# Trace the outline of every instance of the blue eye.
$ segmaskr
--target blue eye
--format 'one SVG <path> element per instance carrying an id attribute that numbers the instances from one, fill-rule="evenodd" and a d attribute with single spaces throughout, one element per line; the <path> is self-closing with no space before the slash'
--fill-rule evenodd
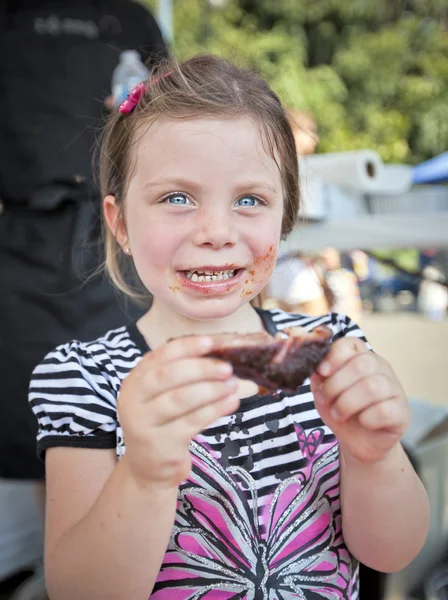
<path id="1" fill-rule="evenodd" d="M 173 205 L 186 205 L 190 203 L 190 201 L 185 194 L 181 193 L 173 193 L 173 194 L 166 196 L 165 196 L 164 200 Z"/>
<path id="2" fill-rule="evenodd" d="M 257 206 L 259 203 L 260 205 L 260 201 L 257 197 L 253 196 L 243 196 L 236 202 L 237 206 L 244 207 L 252 207 Z"/>

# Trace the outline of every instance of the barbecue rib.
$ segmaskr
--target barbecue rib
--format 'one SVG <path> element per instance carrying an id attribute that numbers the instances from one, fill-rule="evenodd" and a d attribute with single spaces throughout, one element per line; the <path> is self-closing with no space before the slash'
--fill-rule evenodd
<path id="1" fill-rule="evenodd" d="M 312 373 L 327 353 L 331 345 L 332 331 L 327 327 L 321 326 L 308 333 L 298 327 L 287 329 L 273 337 L 267 333 L 241 334 L 224 334 L 213 336 L 219 346 L 206 356 L 210 356 L 231 363 L 237 377 L 251 380 L 263 388 L 272 391 L 281 390 L 292 394 Z"/>

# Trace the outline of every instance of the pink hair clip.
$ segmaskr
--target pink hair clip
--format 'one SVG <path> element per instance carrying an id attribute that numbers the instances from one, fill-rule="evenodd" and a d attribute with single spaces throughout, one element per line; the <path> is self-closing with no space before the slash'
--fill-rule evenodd
<path id="1" fill-rule="evenodd" d="M 142 82 L 135 87 L 130 93 L 124 101 L 120 104 L 119 108 L 119 112 L 124 114 L 128 114 L 132 112 L 144 94 L 146 90 L 146 85 Z"/>
<path id="2" fill-rule="evenodd" d="M 147 90 L 147 84 L 143 82 L 135 87 L 130 93 L 124 101 L 120 104 L 119 108 L 119 112 L 124 114 L 128 114 L 132 112 L 135 108 L 144 94 Z M 172 70 L 160 76 L 155 78 L 148 83 L 150 87 L 156 84 L 163 78 L 168 76 L 172 74 Z"/>

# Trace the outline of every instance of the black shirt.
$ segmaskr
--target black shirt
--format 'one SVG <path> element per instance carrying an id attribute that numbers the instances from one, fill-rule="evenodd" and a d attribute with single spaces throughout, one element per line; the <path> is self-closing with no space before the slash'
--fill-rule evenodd
<path id="1" fill-rule="evenodd" d="M 24 0 L 9 2 L 2 1 L 0 5 L 0 195 L 6 203 L 27 201 L 35 194 L 52 186 L 74 186 L 92 181 L 92 152 L 101 118 L 104 113 L 104 100 L 111 92 L 111 77 L 123 49 L 138 49 L 144 61 L 152 62 L 167 53 L 161 34 L 153 16 L 139 3 L 128 0 L 66 0 L 48 1 Z"/>

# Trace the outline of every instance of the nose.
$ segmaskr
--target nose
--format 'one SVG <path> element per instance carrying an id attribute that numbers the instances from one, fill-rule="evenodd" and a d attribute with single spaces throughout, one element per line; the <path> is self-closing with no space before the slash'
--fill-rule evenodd
<path id="1" fill-rule="evenodd" d="M 238 234 L 231 211 L 221 210 L 206 210 L 202 209 L 197 217 L 197 225 L 194 234 L 194 243 L 198 246 L 209 246 L 210 248 L 218 250 L 227 246 L 234 246 L 237 242 Z"/>

